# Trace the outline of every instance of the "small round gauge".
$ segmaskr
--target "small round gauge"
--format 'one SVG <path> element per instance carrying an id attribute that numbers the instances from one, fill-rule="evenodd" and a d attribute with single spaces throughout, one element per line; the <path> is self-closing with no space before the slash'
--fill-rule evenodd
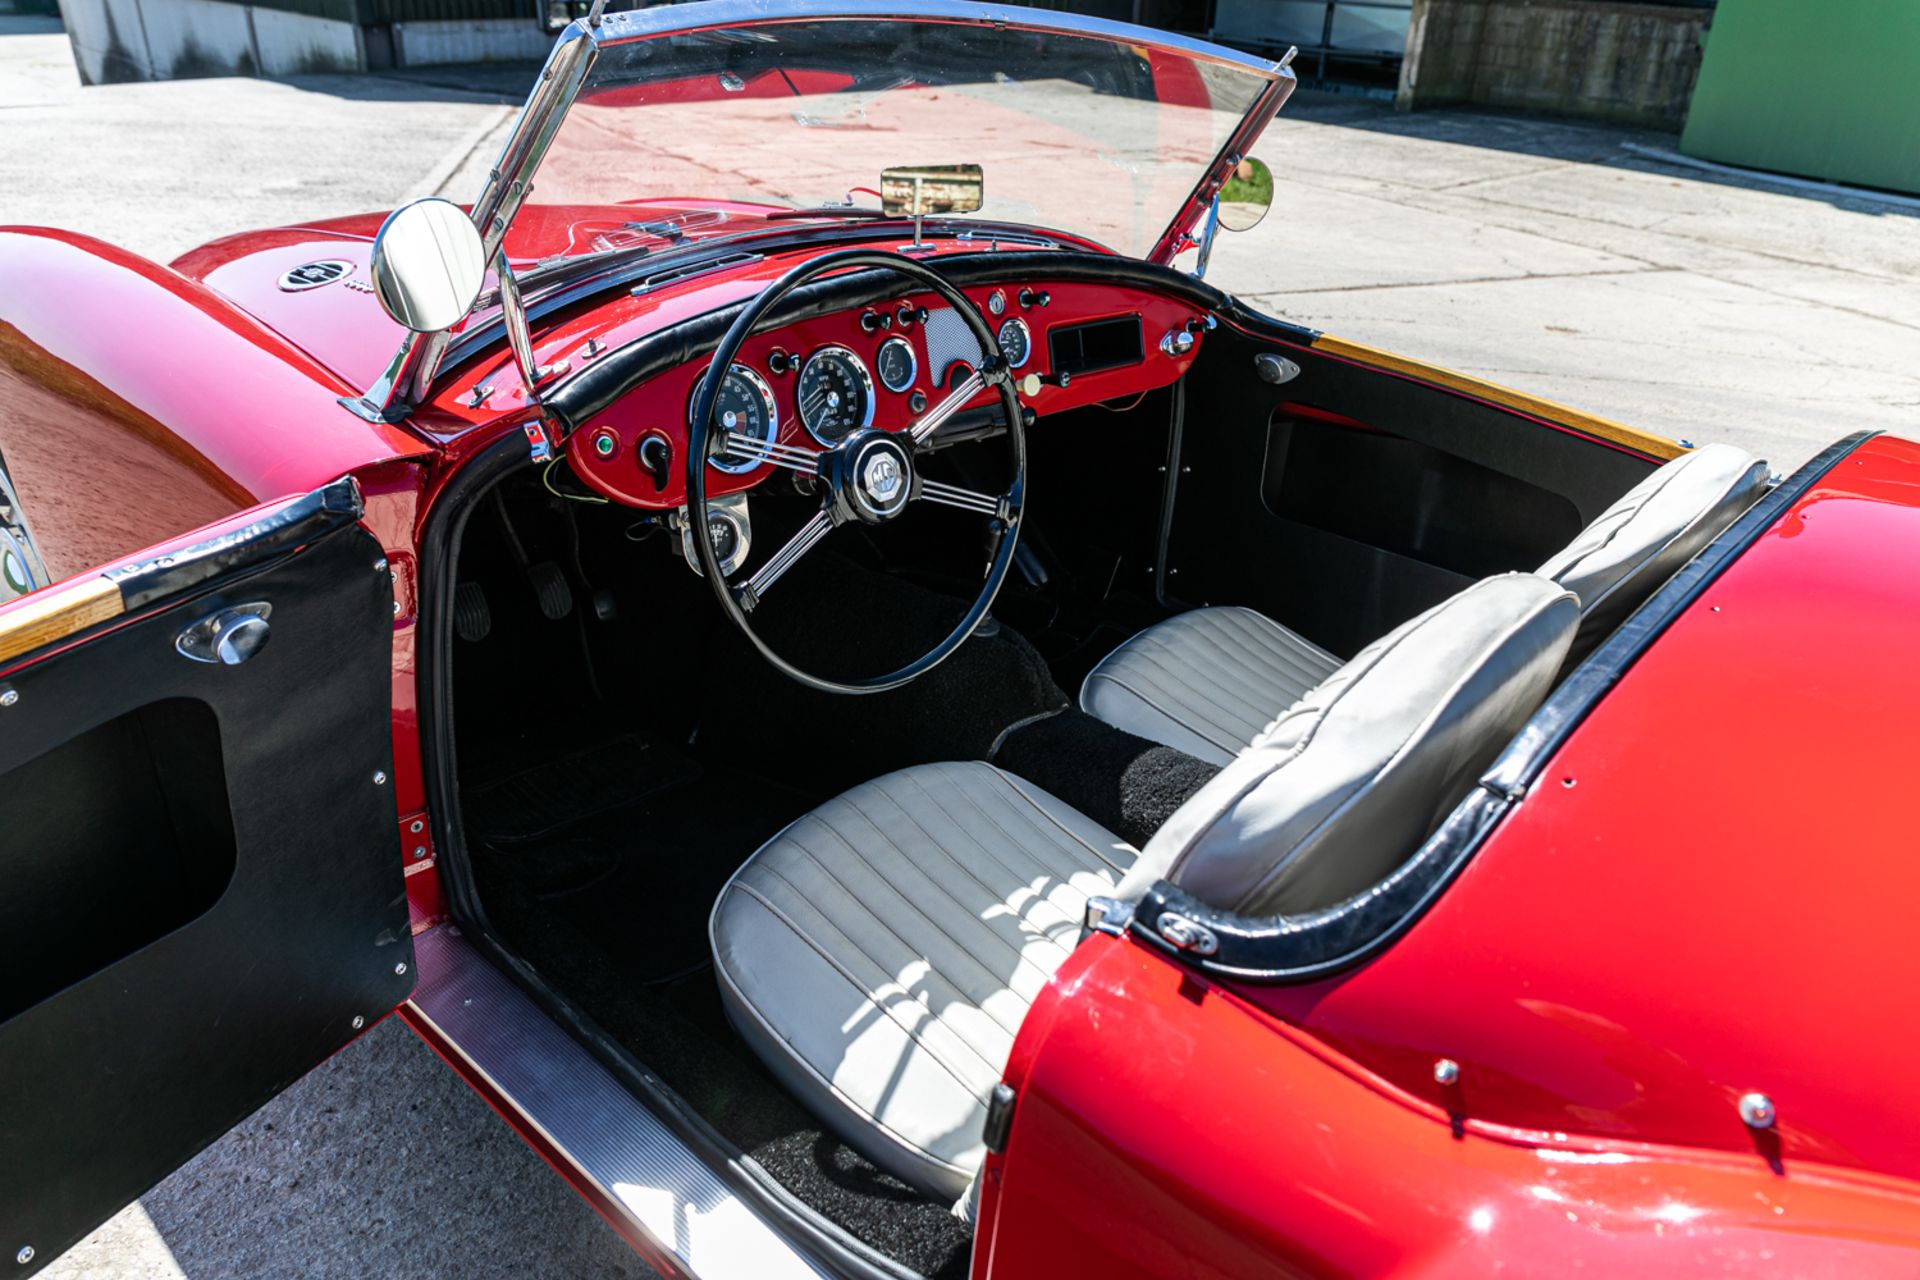
<path id="1" fill-rule="evenodd" d="M 996 289 L 989 296 L 987 301 L 988 309 L 992 315 L 997 317 L 1005 313 L 1006 305 L 1006 296 L 1003 290 Z"/>
<path id="2" fill-rule="evenodd" d="M 708 463 L 716 469 L 731 474 L 742 474 L 761 464 L 760 460 L 726 452 L 719 446 L 721 430 L 769 443 L 775 439 L 778 425 L 776 401 L 769 385 L 759 374 L 744 365 L 736 363 L 731 366 L 722 384 L 715 406 L 715 428 L 709 439 Z M 688 418 L 691 425 L 705 377 L 696 386 L 688 407 Z"/>
<path id="3" fill-rule="evenodd" d="M 910 388 L 917 373 L 917 358 L 911 344 L 904 338 L 892 337 L 882 344 L 876 355 L 875 366 L 879 380 L 890 392 L 903 393 Z"/>
<path id="4" fill-rule="evenodd" d="M 1013 318 L 1006 321 L 997 331 L 997 340 L 1009 367 L 1017 369 L 1025 365 L 1031 356 L 1031 338 L 1030 331 L 1025 321 L 1019 318 Z"/>
<path id="5" fill-rule="evenodd" d="M 875 406 L 872 379 L 867 367 L 854 352 L 842 346 L 825 346 L 810 355 L 797 378 L 796 393 L 800 417 L 807 430 L 823 445 L 831 446 L 872 422 Z"/>

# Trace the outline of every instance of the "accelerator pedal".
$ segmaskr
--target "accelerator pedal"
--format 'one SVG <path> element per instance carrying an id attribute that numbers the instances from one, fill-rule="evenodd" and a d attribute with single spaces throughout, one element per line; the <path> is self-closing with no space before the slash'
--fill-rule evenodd
<path id="1" fill-rule="evenodd" d="M 455 627 L 458 638 L 471 643 L 483 640 L 490 632 L 492 623 L 490 609 L 483 588 L 476 582 L 462 582 L 457 584 L 455 599 Z"/>
<path id="2" fill-rule="evenodd" d="M 558 621 L 568 616 L 575 606 L 571 588 L 560 567 L 549 561 L 529 565 L 526 571 L 529 582 L 535 592 L 541 613 L 550 621 Z"/>

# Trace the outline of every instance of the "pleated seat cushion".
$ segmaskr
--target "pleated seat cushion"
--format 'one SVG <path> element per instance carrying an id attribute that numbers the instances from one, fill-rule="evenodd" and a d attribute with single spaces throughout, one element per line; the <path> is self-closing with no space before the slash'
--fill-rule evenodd
<path id="1" fill-rule="evenodd" d="M 1209 607 L 1185 612 L 1136 634 L 1107 657 L 1085 678 L 1079 698 L 1082 710 L 1117 727 L 1216 764 L 1228 764 L 1284 710 L 1340 667 L 1339 659 L 1255 610 L 1238 607 Z"/>
<path id="2" fill-rule="evenodd" d="M 989 765 L 973 762 L 917 766 L 860 785 L 793 823 L 746 863 L 720 894 L 709 925 L 719 986 L 734 1027 L 793 1093 L 855 1148 L 911 1185 L 950 1200 L 959 1198 L 982 1161 L 985 1109 L 1029 1005 L 1078 941 L 1087 897 L 1111 893 L 1137 857 L 1135 850 L 1068 805 Z"/>

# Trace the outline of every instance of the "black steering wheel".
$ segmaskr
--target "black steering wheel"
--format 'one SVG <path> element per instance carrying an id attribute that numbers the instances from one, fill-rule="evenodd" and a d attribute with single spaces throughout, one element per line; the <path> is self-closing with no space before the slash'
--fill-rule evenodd
<path id="1" fill-rule="evenodd" d="M 816 257 L 782 275 L 739 314 L 715 349 L 708 370 L 729 370 L 746 340 L 787 296 L 801 285 L 832 272 L 879 268 L 900 274 L 939 295 L 965 321 L 984 354 L 979 366 L 914 423 L 898 433 L 870 428 L 858 429 L 824 451 L 729 433 L 714 420 L 723 377 L 704 376 L 696 400 L 685 454 L 688 519 L 695 536 L 689 539 L 723 612 L 770 664 L 799 683 L 828 693 L 865 694 L 896 688 L 923 675 L 951 655 L 985 619 L 1011 567 L 1019 529 L 1027 470 L 1021 404 L 995 335 L 969 299 L 937 270 L 904 255 L 878 250 L 849 250 Z M 980 593 L 953 631 L 924 655 L 890 673 L 860 680 L 834 681 L 803 670 L 776 653 L 752 627 L 750 615 L 776 581 L 834 528 L 853 523 L 875 526 L 889 523 L 915 501 L 928 501 L 985 515 L 995 539 L 991 561 Z M 716 430 L 724 453 L 792 470 L 822 482 L 820 510 L 741 583 L 728 581 L 708 531 L 707 459 Z M 1004 408 L 1013 470 L 1008 492 L 996 496 L 920 477 L 917 461 L 931 449 L 936 431 L 989 386 L 998 391 Z"/>

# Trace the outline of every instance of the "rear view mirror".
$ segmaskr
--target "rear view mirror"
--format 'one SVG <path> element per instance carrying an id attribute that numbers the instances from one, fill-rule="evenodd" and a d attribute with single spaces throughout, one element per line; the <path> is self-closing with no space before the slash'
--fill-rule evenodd
<path id="1" fill-rule="evenodd" d="M 1248 157 L 1240 162 L 1222 186 L 1218 196 L 1218 223 L 1224 229 L 1237 232 L 1249 230 L 1260 223 L 1269 211 L 1273 198 L 1273 181 L 1271 171 L 1265 163 L 1255 157 Z"/>
<path id="2" fill-rule="evenodd" d="M 381 226 L 373 246 L 370 268 L 375 291 L 387 315 L 411 331 L 431 333 L 449 328 L 467 314 L 479 294 L 485 271 L 483 240 L 467 213 L 448 200 L 426 197 L 395 210 Z"/>
<path id="3" fill-rule="evenodd" d="M 939 214 L 970 213 L 982 208 L 984 190 L 983 171 L 980 165 L 891 167 L 881 174 L 882 209 L 886 216 L 920 218 Z"/>

